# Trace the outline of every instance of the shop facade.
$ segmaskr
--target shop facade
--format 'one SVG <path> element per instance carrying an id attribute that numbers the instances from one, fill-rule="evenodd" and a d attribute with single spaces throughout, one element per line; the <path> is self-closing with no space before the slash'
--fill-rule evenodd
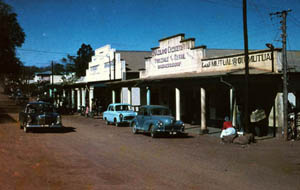
<path id="1" fill-rule="evenodd" d="M 243 124 L 243 118 L 245 90 L 245 71 L 244 54 L 233 51 L 221 56 L 222 51 L 215 50 L 211 51 L 204 46 L 195 46 L 195 39 L 191 38 L 185 39 L 185 34 L 179 34 L 159 40 L 159 46 L 152 48 L 152 52 L 151 56 L 145 59 L 145 69 L 141 70 L 139 79 L 128 80 L 109 84 L 115 88 L 127 87 L 129 89 L 133 87 L 140 87 L 140 105 L 149 104 L 167 105 L 171 108 L 176 119 L 180 119 L 187 123 L 200 125 L 203 132 L 207 131 L 207 126 L 221 128 L 222 123 L 225 116 L 230 116 L 235 126 Z M 249 114 L 258 110 L 264 110 L 266 116 L 263 122 L 257 123 L 252 123 L 253 127 L 259 127 L 264 133 L 268 133 L 268 128 L 278 127 L 282 126 L 282 78 L 281 49 L 270 50 L 264 50 L 250 51 L 249 56 Z"/>

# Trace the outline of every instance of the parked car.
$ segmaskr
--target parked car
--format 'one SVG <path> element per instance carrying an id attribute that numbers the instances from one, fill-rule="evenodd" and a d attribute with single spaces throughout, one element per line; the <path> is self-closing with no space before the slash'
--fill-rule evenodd
<path id="1" fill-rule="evenodd" d="M 62 120 L 60 114 L 56 113 L 56 112 L 52 104 L 46 102 L 40 101 L 36 102 L 32 102 L 28 103 L 23 111 L 19 113 L 20 128 L 25 130 L 23 131 L 28 132 L 29 129 L 36 128 L 59 128 L 63 127 L 62 122 Z"/>
<path id="2" fill-rule="evenodd" d="M 158 134 L 163 133 L 167 134 L 176 135 L 184 134 L 185 127 L 183 122 L 181 120 L 177 120 L 171 115 L 171 111 L 168 107 L 164 106 L 156 105 L 147 105 L 145 106 L 141 106 L 137 115 L 133 121 L 131 123 L 131 128 L 133 133 L 136 134 L 140 132 L 146 133 L 150 133 L 152 138 L 157 137 Z"/>
<path id="3" fill-rule="evenodd" d="M 135 117 L 137 114 L 138 113 L 134 112 L 132 107 L 130 104 L 120 103 L 112 103 L 114 104 L 110 104 L 105 112 L 103 112 L 103 118 L 106 122 L 106 124 L 114 123 L 115 126 L 119 126 L 120 124 L 127 123 L 129 124 Z"/>

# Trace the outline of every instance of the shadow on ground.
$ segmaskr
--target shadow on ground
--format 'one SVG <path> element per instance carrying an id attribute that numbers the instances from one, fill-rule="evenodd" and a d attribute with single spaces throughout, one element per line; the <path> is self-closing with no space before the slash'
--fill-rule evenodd
<path id="1" fill-rule="evenodd" d="M 1 114 L 0 115 L 0 124 L 7 123 L 11 123 L 18 122 L 16 120 L 9 115 L 4 113 L 3 113 Z"/>
<path id="2" fill-rule="evenodd" d="M 64 127 L 62 128 L 35 128 L 29 129 L 29 132 L 32 133 L 65 133 L 76 132 L 76 128 L 72 127 Z"/>
<path id="3" fill-rule="evenodd" d="M 194 136 L 192 136 L 187 133 L 183 133 L 183 134 L 172 135 L 166 134 L 156 134 L 158 135 L 154 138 L 175 138 L 173 139 L 180 138 L 194 138 Z M 152 135 L 146 133 L 143 135 L 150 136 Z"/>

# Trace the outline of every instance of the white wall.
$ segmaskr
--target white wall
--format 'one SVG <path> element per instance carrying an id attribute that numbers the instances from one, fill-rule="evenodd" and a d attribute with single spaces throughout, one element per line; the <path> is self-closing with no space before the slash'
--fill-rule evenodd
<path id="1" fill-rule="evenodd" d="M 92 58 L 91 62 L 89 63 L 89 67 L 86 71 L 86 82 L 104 81 L 118 79 L 122 79 L 122 75 L 126 70 L 125 63 L 126 62 L 122 63 L 120 54 L 116 53 L 116 49 L 112 49 L 110 45 L 107 45 L 102 47 L 95 50 L 95 54 Z M 116 60 L 114 61 L 114 55 Z"/>
<path id="2" fill-rule="evenodd" d="M 185 40 L 183 36 L 176 36 L 165 40 L 161 40 L 158 48 L 152 50 L 152 58 L 146 59 L 145 66 L 145 71 L 140 71 L 140 78 L 146 78 L 152 76 L 175 74 L 187 72 L 195 72 L 200 69 L 201 65 L 201 60 L 205 55 L 205 48 L 191 49 L 195 47 L 195 43 L 193 39 L 189 40 Z"/>

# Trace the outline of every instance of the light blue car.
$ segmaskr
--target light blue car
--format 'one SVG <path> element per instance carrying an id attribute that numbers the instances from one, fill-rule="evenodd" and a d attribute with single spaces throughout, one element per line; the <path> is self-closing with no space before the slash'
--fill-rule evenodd
<path id="1" fill-rule="evenodd" d="M 164 106 L 156 105 L 145 105 L 147 106 L 142 106 L 140 107 L 137 115 L 133 120 L 131 123 L 131 129 L 134 134 L 136 134 L 140 132 L 146 133 L 150 133 L 153 138 L 157 137 L 158 134 L 163 133 L 173 135 L 177 135 L 184 134 L 185 127 L 183 122 L 180 120 L 176 120 L 171 114 L 171 112 L 169 108 Z"/>
<path id="2" fill-rule="evenodd" d="M 108 125 L 112 122 L 115 126 L 119 126 L 120 124 L 129 123 L 134 119 L 137 114 L 138 113 L 134 112 L 132 107 L 130 104 L 122 103 L 113 103 L 108 106 L 107 111 L 103 112 L 103 118 L 106 122 L 107 126 Z"/>

